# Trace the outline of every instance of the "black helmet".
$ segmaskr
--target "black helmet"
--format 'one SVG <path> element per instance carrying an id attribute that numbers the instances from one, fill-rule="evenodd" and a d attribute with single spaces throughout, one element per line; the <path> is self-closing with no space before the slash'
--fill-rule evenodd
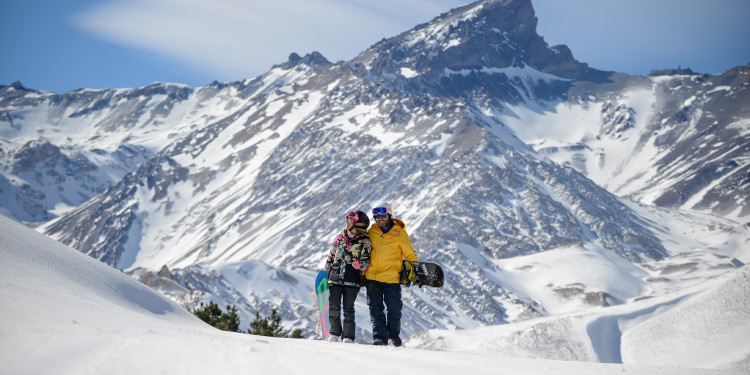
<path id="1" fill-rule="evenodd" d="M 361 211 L 356 211 L 358 218 L 358 219 L 354 224 L 355 228 L 360 228 L 367 229 L 370 225 L 370 221 L 366 213 L 365 213 Z"/>

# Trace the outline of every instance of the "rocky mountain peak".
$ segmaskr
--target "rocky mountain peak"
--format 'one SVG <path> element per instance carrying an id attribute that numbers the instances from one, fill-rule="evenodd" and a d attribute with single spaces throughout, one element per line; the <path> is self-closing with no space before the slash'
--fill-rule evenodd
<path id="1" fill-rule="evenodd" d="M 361 54 L 353 61 L 369 68 L 370 72 L 380 76 L 405 80 L 409 82 L 406 86 L 417 86 L 420 91 L 431 91 L 440 95 L 471 97 L 479 90 L 485 95 L 516 103 L 530 96 L 541 98 L 557 98 L 565 96 L 568 86 L 566 80 L 590 76 L 597 71 L 576 60 L 567 46 L 559 45 L 550 47 L 536 31 L 537 19 L 530 0 L 484 0 L 457 8 L 411 30 L 389 39 L 385 39 Z M 534 70 L 552 77 L 534 93 L 525 93 L 523 88 L 519 88 Z"/>
<path id="2" fill-rule="evenodd" d="M 676 69 L 672 68 L 657 70 L 651 70 L 648 76 L 666 76 L 685 75 L 689 75 L 700 74 L 694 72 L 689 68 L 684 68 L 679 67 Z"/>
<path id="3" fill-rule="evenodd" d="M 30 93 L 35 93 L 38 91 L 27 88 L 19 81 L 15 81 L 8 86 L 6 85 L 0 85 L 0 107 L 4 107 L 10 102 L 18 98 L 21 98 Z"/>
<path id="4" fill-rule="evenodd" d="M 398 73 L 397 69 L 408 67 L 421 71 L 427 68 L 439 71 L 447 68 L 453 70 L 489 68 L 501 68 L 530 66 L 544 72 L 555 74 L 565 78 L 575 78 L 588 66 L 575 60 L 567 46 L 562 45 L 551 47 L 536 33 L 537 19 L 530 0 L 483 0 L 453 10 L 394 38 L 382 41 L 374 46 L 372 51 L 378 55 L 373 59 L 373 67 L 383 72 Z"/>
<path id="5" fill-rule="evenodd" d="M 291 53 L 289 57 L 287 62 L 280 64 L 274 66 L 274 68 L 279 68 L 283 69 L 288 70 L 300 65 L 306 65 L 313 68 L 317 67 L 326 66 L 332 65 L 332 63 L 325 58 L 322 54 L 316 51 L 307 54 L 303 57 L 296 53 Z"/>

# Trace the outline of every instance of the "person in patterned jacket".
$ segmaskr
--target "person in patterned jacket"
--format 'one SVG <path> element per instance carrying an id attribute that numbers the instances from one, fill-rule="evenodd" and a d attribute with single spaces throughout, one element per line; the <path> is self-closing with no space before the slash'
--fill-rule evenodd
<path id="1" fill-rule="evenodd" d="M 329 334 L 328 341 L 337 342 L 343 337 L 343 343 L 353 343 L 355 336 L 355 311 L 354 304 L 359 291 L 365 280 L 362 274 L 369 266 L 370 261 L 371 243 L 367 232 L 370 224 L 368 216 L 362 211 L 350 211 L 345 215 L 346 227 L 334 240 L 326 263 L 326 270 L 328 274 L 329 292 Z M 343 302 L 344 321 L 342 328 L 341 315 L 342 300 Z"/>

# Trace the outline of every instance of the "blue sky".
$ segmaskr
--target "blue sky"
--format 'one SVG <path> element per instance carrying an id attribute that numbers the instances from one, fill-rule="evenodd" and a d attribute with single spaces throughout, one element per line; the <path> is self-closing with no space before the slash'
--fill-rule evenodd
<path id="1" fill-rule="evenodd" d="M 251 78 L 266 72 L 272 65 L 286 61 L 291 52 L 302 54 L 317 50 L 332 61 L 351 59 L 380 39 L 394 36 L 453 8 L 471 2 L 466 0 L 91 0 L 1 0 L 0 8 L 4 20 L 0 24 L 0 84 L 9 84 L 19 79 L 26 87 L 60 93 L 80 88 L 112 88 L 141 87 L 157 81 L 182 83 L 198 87 L 216 80 L 224 82 Z M 532 0 L 538 19 L 538 32 L 550 44 L 567 44 L 578 60 L 598 69 L 645 75 L 652 69 L 687 67 L 701 73 L 718 74 L 732 67 L 750 62 L 750 0 Z"/>

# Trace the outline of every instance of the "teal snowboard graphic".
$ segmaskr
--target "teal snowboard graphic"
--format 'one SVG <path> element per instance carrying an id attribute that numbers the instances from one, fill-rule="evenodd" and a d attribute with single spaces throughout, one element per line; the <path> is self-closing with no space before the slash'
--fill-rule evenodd
<path id="1" fill-rule="evenodd" d="M 317 299 L 317 303 L 319 310 L 322 333 L 323 338 L 327 339 L 329 334 L 329 330 L 328 326 L 329 322 L 329 299 L 328 276 L 326 271 L 320 271 L 316 277 L 315 288 Z"/>

